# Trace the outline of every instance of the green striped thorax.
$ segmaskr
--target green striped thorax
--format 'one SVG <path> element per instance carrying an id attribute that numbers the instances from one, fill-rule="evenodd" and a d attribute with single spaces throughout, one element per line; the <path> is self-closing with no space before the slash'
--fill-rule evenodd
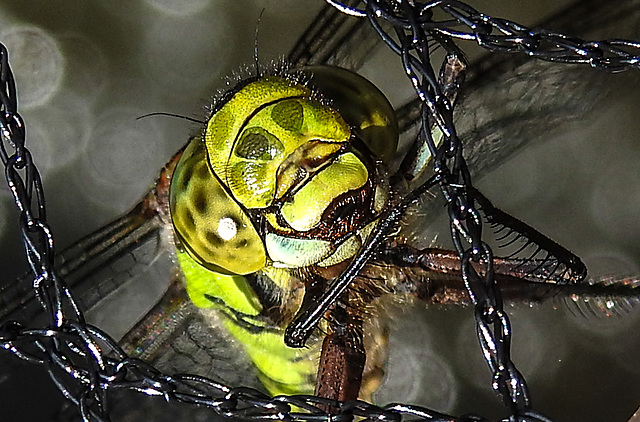
<path id="1" fill-rule="evenodd" d="M 315 375 L 310 349 L 290 349 L 283 345 L 282 330 L 301 305 L 305 281 L 299 279 L 300 270 L 307 268 L 329 268 L 346 262 L 354 256 L 377 223 L 380 214 L 387 204 L 389 192 L 384 164 L 394 156 L 397 143 L 397 126 L 393 110 L 382 93 L 364 78 L 339 68 L 314 67 L 303 70 L 311 84 L 304 84 L 285 76 L 266 76 L 244 84 L 227 98 L 208 121 L 203 135 L 193 138 L 184 150 L 173 175 L 170 192 L 170 207 L 178 248 L 178 260 L 186 277 L 187 290 L 193 302 L 201 308 L 221 306 L 232 311 L 227 327 L 244 345 L 271 393 L 307 393 Z M 239 314 L 245 316 L 258 328 L 270 327 L 261 334 L 248 334 L 237 320 Z M 284 364 L 274 365 L 278 355 L 291 364 L 308 362 L 311 367 L 282 368 Z M 246 278 L 260 275 L 260 290 Z M 273 298 L 277 298 L 280 317 L 273 317 Z M 265 318 L 268 307 L 271 317 Z"/>

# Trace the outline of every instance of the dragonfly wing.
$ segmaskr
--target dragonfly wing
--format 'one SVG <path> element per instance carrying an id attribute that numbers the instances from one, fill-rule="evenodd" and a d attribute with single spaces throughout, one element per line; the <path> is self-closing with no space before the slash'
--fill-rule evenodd
<path id="1" fill-rule="evenodd" d="M 123 316 L 122 307 L 116 312 L 108 312 L 104 322 L 91 317 L 102 314 L 98 310 L 107 306 L 115 296 L 126 296 L 127 290 L 154 292 L 156 301 L 168 286 L 168 281 L 159 284 L 158 280 L 167 280 L 173 265 L 163 239 L 163 224 L 157 213 L 149 213 L 143 202 L 130 212 L 85 237 L 55 256 L 55 266 L 58 273 L 69 287 L 73 289 L 75 299 L 82 310 L 86 312 L 89 321 L 98 325 L 106 322 L 106 330 L 116 338 L 121 336 L 131 327 L 131 321 L 116 321 Z M 44 316 L 40 304 L 35 298 L 32 286 L 33 275 L 28 273 L 0 292 L 0 318 L 22 321 L 36 321 Z M 132 308 L 138 311 L 146 305 L 138 304 Z M 145 307 L 150 308 L 153 302 L 148 302 Z"/>
<path id="2" fill-rule="evenodd" d="M 356 19 L 340 12 L 335 8 L 326 4 L 311 24 L 298 40 L 287 57 L 287 62 L 296 67 L 314 65 L 329 65 L 342 67 L 351 70 L 358 70 L 370 56 L 372 50 L 381 43 L 380 37 L 372 28 L 366 19 Z M 350 0 L 342 3 L 353 6 L 358 5 L 360 1 Z"/>
<path id="3" fill-rule="evenodd" d="M 630 71 L 614 75 L 582 64 L 557 64 L 527 57 L 524 53 L 511 55 L 492 53 L 472 63 L 467 71 L 467 78 L 454 113 L 458 135 L 464 145 L 464 154 L 472 175 L 484 176 L 527 146 L 539 144 L 572 129 L 577 125 L 594 120 L 601 113 L 631 85 L 639 83 L 636 72 Z M 539 26 L 568 32 L 587 40 L 619 36 L 634 39 L 640 35 L 640 1 L 628 0 L 611 7 L 596 1 L 581 2 L 573 5 Z M 399 108 L 398 113 L 401 130 L 409 130 L 416 122 L 419 115 L 419 101 L 412 101 Z M 426 200 L 422 206 L 421 227 L 425 226 L 425 217 L 430 223 L 441 213 L 437 210 L 442 206 L 442 200 Z"/>
<path id="4" fill-rule="evenodd" d="M 141 358 L 167 374 L 190 373 L 208 377 L 231 386 L 247 386 L 263 390 L 255 374 L 255 370 L 242 349 L 225 330 L 218 312 L 198 309 L 190 300 L 179 277 L 175 277 L 169 288 L 162 298 L 130 332 L 119 342 L 130 356 Z"/>

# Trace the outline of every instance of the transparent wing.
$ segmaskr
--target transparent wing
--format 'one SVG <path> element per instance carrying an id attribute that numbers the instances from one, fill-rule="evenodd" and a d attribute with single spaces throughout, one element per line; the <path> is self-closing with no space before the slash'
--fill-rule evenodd
<path id="1" fill-rule="evenodd" d="M 340 12 L 336 8 L 326 5 L 321 11 L 297 41 L 287 57 L 287 61 L 295 66 L 316 65 L 328 65 L 337 66 L 352 70 L 357 70 L 364 64 L 371 55 L 371 51 L 381 44 L 381 39 L 365 19 L 354 19 Z M 359 1 L 351 0 L 343 3 L 352 6 L 358 5 Z"/>
<path id="2" fill-rule="evenodd" d="M 612 75 L 602 71 L 595 71 L 586 65 L 562 65 L 529 59 L 522 55 L 505 58 L 498 54 L 492 54 L 480 60 L 469 70 L 469 82 L 464 89 L 464 98 L 458 112 L 458 130 L 467 143 L 465 152 L 472 171 L 480 174 L 498 166 L 508 157 L 526 145 L 538 144 L 571 127 L 571 123 L 589 121 L 611 104 L 612 97 L 619 99 L 620 93 L 637 83 L 638 77 L 633 71 Z M 596 1 L 587 1 L 574 4 L 540 26 L 589 40 L 616 38 L 637 39 L 639 34 L 640 4 L 636 1 L 617 2 L 615 7 L 609 7 Z"/>
<path id="3" fill-rule="evenodd" d="M 157 216 L 145 216 L 140 207 L 136 207 L 133 211 L 85 237 L 56 256 L 56 268 L 67 284 L 72 288 L 80 306 L 89 313 L 98 308 L 116 291 L 129 284 L 135 284 L 149 270 L 148 279 L 168 279 L 170 262 L 161 241 L 162 224 Z M 26 274 L 14 283 L 4 288 L 0 294 L 3 301 L 1 312 L 2 318 L 30 321 L 43 317 L 40 305 L 34 296 L 31 284 L 31 274 Z M 166 284 L 155 288 L 156 297 L 166 288 Z M 153 288 L 155 283 L 146 282 L 146 289 Z M 122 334 L 123 326 L 118 331 Z"/>
<path id="4" fill-rule="evenodd" d="M 592 69 L 585 65 L 565 65 L 528 58 L 524 54 L 514 55 L 491 53 L 473 62 L 467 72 L 467 79 L 455 110 L 456 129 L 465 146 L 464 154 L 475 181 L 499 167 L 527 146 L 539 145 L 580 125 L 594 120 L 631 87 L 638 86 L 638 76 L 632 71 L 614 75 Z M 616 38 L 637 39 L 639 34 L 640 2 L 631 0 L 616 3 L 615 8 L 597 1 L 580 2 L 573 4 L 538 26 L 577 36 L 585 40 Z M 398 108 L 400 125 L 405 131 L 414 125 L 419 115 L 419 101 L 413 100 Z M 430 220 L 440 215 L 435 209 L 443 203 L 438 200 L 424 205 L 423 211 Z"/>

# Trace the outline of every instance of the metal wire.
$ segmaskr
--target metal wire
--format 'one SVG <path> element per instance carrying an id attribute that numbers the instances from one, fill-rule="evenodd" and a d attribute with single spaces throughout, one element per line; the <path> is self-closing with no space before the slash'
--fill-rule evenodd
<path id="1" fill-rule="evenodd" d="M 17 110 L 15 82 L 8 62 L 8 51 L 0 43 L 0 152 L 8 184 L 20 213 L 20 226 L 27 256 L 35 277 L 33 285 L 37 296 L 49 319 L 45 327 L 29 328 L 13 320 L 0 326 L 0 343 L 4 349 L 29 362 L 44 366 L 63 395 L 77 405 L 84 421 L 109 421 L 108 394 L 114 390 L 129 390 L 175 402 L 207 407 L 220 416 L 250 419 L 349 421 L 356 417 L 388 421 L 399 421 L 404 419 L 438 421 L 485 421 L 482 417 L 471 415 L 456 417 L 439 413 L 422 407 L 400 404 L 381 407 L 359 401 L 342 403 L 311 396 L 282 396 L 271 398 L 249 388 L 233 388 L 199 376 L 179 374 L 170 376 L 137 359 L 129 358 L 106 333 L 86 323 L 65 283 L 56 277 L 53 265 L 53 239 L 47 225 L 44 194 L 39 173 L 25 144 L 25 126 Z M 463 3 L 455 1 L 436 1 L 423 3 L 367 1 L 360 10 L 334 1 L 330 2 L 346 13 L 369 20 L 385 42 L 398 54 L 422 104 L 422 126 L 420 142 L 426 143 L 435 158 L 435 170 L 448 206 L 452 236 L 462 259 L 462 272 L 468 291 L 474 302 L 478 337 L 486 360 L 493 374 L 492 387 L 503 399 L 511 421 L 549 421 L 545 417 L 533 411 L 525 380 L 510 359 L 511 327 L 493 278 L 491 249 L 482 241 L 482 220 L 467 192 L 472 184 L 452 118 L 452 106 L 442 92 L 432 66 L 430 52 L 434 42 L 446 49 L 449 54 L 461 54 L 452 39 L 472 40 L 487 50 L 524 54 L 547 61 L 566 63 L 580 63 L 614 72 L 639 67 L 640 43 L 623 40 L 585 41 L 541 29 L 531 29 L 510 21 L 484 15 Z M 437 149 L 429 131 L 432 123 L 437 125 L 445 136 L 445 143 Z M 448 15 L 447 19 L 435 21 L 432 14 L 436 8 Z M 338 414 L 328 415 L 318 408 L 327 405 L 337 408 Z M 471 264 L 472 260 L 484 264 L 481 277 Z"/>

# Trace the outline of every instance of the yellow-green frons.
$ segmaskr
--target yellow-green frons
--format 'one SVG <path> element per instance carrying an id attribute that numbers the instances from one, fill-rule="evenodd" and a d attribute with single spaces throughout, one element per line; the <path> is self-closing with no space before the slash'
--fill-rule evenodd
<path id="1" fill-rule="evenodd" d="M 242 88 L 218 111 L 214 114 L 208 123 L 205 136 L 208 157 L 213 171 L 226 185 L 237 200 L 249 209 L 268 207 L 274 199 L 278 181 L 276 176 L 281 164 L 302 145 L 314 140 L 330 143 L 345 143 L 349 141 L 351 132 L 349 127 L 336 111 L 311 98 L 311 93 L 308 88 L 277 77 L 267 77 Z"/>

